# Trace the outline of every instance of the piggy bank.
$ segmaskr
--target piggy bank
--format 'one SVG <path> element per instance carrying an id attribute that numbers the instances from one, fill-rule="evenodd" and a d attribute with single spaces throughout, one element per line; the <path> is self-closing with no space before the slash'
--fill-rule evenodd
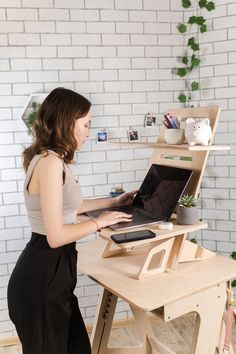
<path id="1" fill-rule="evenodd" d="M 188 118 L 186 121 L 185 134 L 187 141 L 189 145 L 193 145 L 197 144 L 204 145 L 208 145 L 208 141 L 209 141 L 212 135 L 212 130 L 210 126 L 210 122 L 208 118 L 202 119 L 200 121 L 196 121 L 192 118 Z"/>

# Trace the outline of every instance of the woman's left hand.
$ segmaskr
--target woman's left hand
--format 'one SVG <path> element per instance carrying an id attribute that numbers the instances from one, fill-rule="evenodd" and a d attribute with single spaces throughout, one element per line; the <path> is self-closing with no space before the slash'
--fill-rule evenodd
<path id="1" fill-rule="evenodd" d="M 116 196 L 116 201 L 115 205 L 117 206 L 126 205 L 131 205 L 134 198 L 134 196 L 138 191 L 139 190 L 135 190 L 128 192 L 124 193 L 117 197 Z"/>

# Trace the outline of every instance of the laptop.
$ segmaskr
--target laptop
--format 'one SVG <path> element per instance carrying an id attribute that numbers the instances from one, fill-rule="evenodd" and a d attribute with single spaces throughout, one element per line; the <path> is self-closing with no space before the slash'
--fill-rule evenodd
<path id="1" fill-rule="evenodd" d="M 112 211 L 121 211 L 132 215 L 132 222 L 122 222 L 108 226 L 114 230 L 121 230 L 160 222 L 168 220 L 172 214 L 178 201 L 184 190 L 192 174 L 192 170 L 168 166 L 164 165 L 152 164 L 137 193 L 131 205 L 127 206 L 122 206 L 103 209 L 90 211 L 86 213 L 90 217 L 95 218 L 105 211 L 109 210 Z"/>

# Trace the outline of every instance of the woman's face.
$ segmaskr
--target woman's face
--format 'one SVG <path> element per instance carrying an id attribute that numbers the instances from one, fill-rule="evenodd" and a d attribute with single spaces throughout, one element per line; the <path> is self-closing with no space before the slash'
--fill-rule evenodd
<path id="1" fill-rule="evenodd" d="M 77 141 L 77 149 L 81 149 L 79 148 L 85 143 L 86 139 L 89 135 L 89 131 L 91 119 L 91 111 L 89 111 L 85 117 L 77 119 L 75 123 L 74 133 L 76 141 Z"/>

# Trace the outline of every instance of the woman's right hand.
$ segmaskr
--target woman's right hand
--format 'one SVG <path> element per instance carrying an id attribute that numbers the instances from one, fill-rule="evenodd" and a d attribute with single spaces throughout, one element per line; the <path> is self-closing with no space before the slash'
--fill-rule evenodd
<path id="1" fill-rule="evenodd" d="M 105 211 L 97 218 L 95 220 L 99 227 L 99 229 L 102 228 L 119 223 L 120 222 L 128 222 L 132 221 L 132 214 L 127 214 L 122 212 L 116 211 Z"/>

